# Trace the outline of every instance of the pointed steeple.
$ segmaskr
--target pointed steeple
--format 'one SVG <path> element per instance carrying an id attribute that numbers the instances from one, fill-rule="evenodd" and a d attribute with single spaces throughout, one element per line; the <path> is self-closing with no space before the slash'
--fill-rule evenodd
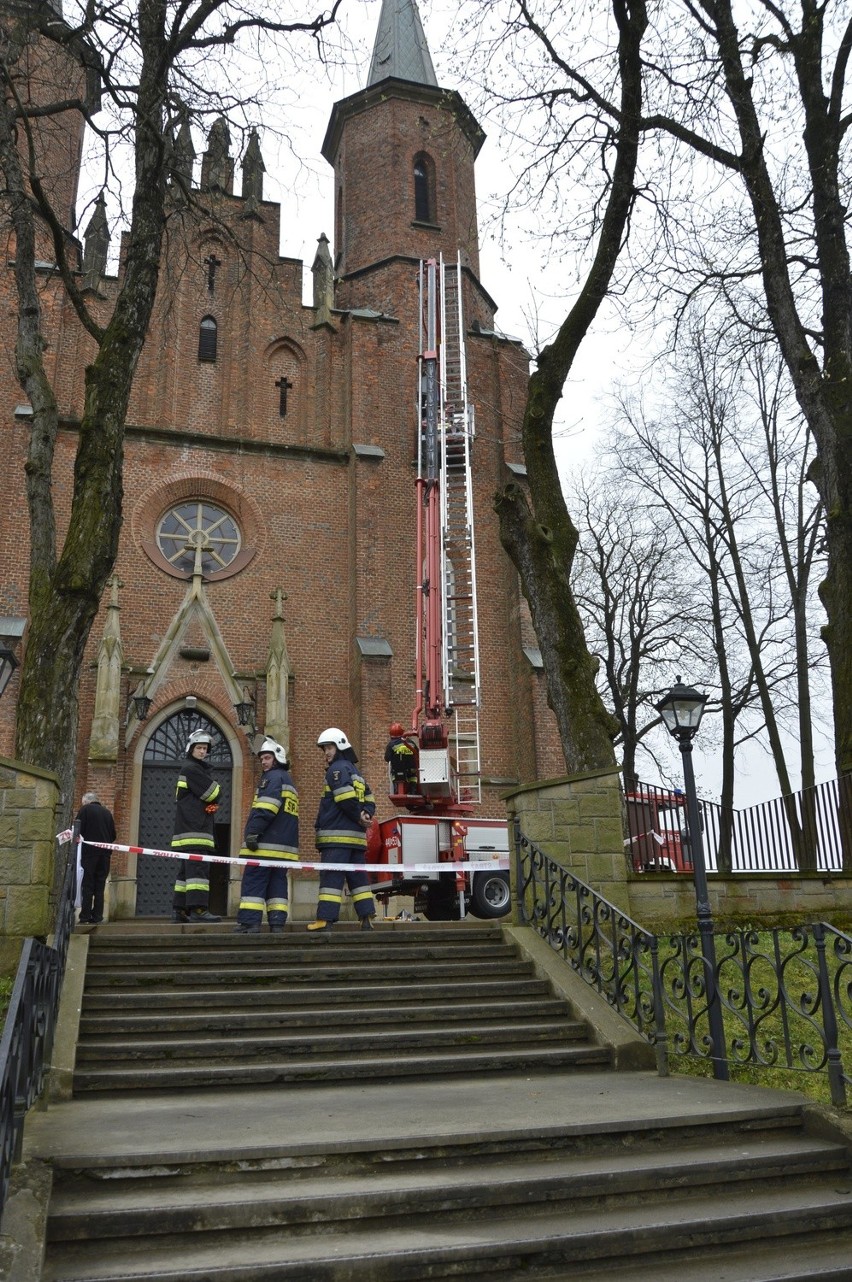
<path id="1" fill-rule="evenodd" d="M 334 274 L 328 239 L 323 232 L 318 241 L 318 247 L 312 267 L 313 281 L 313 305 L 317 313 L 316 324 L 331 323 L 331 312 L 334 306 Z"/>
<path id="2" fill-rule="evenodd" d="M 252 128 L 242 163 L 242 198 L 263 201 L 263 175 L 265 171 L 265 166 L 262 156 L 257 131 Z"/>
<path id="3" fill-rule="evenodd" d="M 367 83 L 368 87 L 391 77 L 437 88 L 438 84 L 415 0 L 383 0 L 379 23 Z"/>
<path id="4" fill-rule="evenodd" d="M 174 139 L 172 165 L 172 174 L 179 179 L 187 190 L 191 187 L 193 166 L 196 154 L 192 138 L 188 109 L 181 104 L 180 113 L 180 124 Z"/>
<path id="5" fill-rule="evenodd" d="M 96 199 L 92 216 L 83 234 L 84 244 L 83 264 L 84 288 L 97 289 L 98 284 L 105 271 L 110 240 L 110 234 L 107 220 L 104 193 L 100 192 Z"/>
<path id="6" fill-rule="evenodd" d="M 233 161 L 229 154 L 230 136 L 226 120 L 221 116 L 214 121 L 208 136 L 207 148 L 203 155 L 202 161 L 201 190 L 219 190 L 231 195 L 233 188 Z"/>

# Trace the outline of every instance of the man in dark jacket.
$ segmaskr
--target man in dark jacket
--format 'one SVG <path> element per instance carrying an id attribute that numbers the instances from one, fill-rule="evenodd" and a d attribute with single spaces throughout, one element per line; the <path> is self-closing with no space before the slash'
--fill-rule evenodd
<path id="1" fill-rule="evenodd" d="M 207 760 L 212 742 L 211 736 L 203 731 L 195 731 L 190 735 L 176 788 L 176 808 L 175 829 L 170 848 L 177 854 L 209 855 L 214 849 L 214 818 L 221 786 L 212 778 L 211 768 Z M 177 922 L 219 922 L 221 918 L 209 912 L 209 863 L 182 858 L 175 883 L 173 903 L 173 920 Z"/>
<path id="2" fill-rule="evenodd" d="M 81 850 L 81 865 L 82 866 L 80 924 L 97 924 L 103 921 L 105 884 L 110 868 L 111 851 L 86 844 L 90 842 L 101 842 L 114 843 L 116 839 L 116 829 L 113 816 L 109 809 L 100 803 L 95 792 L 88 792 L 83 795 L 81 807 L 76 816 L 75 823 L 77 831 L 84 841 Z"/>
<path id="3" fill-rule="evenodd" d="M 258 785 L 244 830 L 244 842 L 239 857 L 279 861 L 281 866 L 247 866 L 244 871 L 235 934 L 252 934 L 260 932 L 265 907 L 271 933 L 283 933 L 289 911 L 287 861 L 297 860 L 299 836 L 298 817 L 298 795 L 289 771 L 284 748 L 274 740 L 266 738 L 258 751 L 263 773 Z"/>
<path id="4" fill-rule="evenodd" d="M 316 920 L 308 925 L 308 931 L 328 933 L 338 918 L 342 902 L 344 881 L 348 887 L 362 930 L 373 930 L 372 920 L 376 910 L 367 872 L 357 866 L 366 863 L 366 831 L 372 822 L 376 808 L 374 798 L 363 777 L 356 769 L 357 757 L 346 735 L 339 728 L 331 727 L 318 737 L 318 745 L 323 751 L 327 766 L 325 783 L 316 820 L 316 842 L 323 864 L 352 864 L 352 870 L 322 869 Z"/>

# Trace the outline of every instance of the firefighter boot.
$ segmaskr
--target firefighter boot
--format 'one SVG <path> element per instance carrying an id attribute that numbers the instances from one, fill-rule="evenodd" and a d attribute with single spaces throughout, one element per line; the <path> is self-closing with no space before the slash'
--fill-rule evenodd
<path id="1" fill-rule="evenodd" d="M 172 919 L 173 923 L 185 923 L 189 921 L 189 916 L 186 910 L 180 909 L 174 909 L 172 913 Z"/>
<path id="2" fill-rule="evenodd" d="M 361 918 L 360 925 L 360 929 L 362 932 L 374 930 L 372 919 L 372 914 Z"/>
<path id="3" fill-rule="evenodd" d="M 232 933 L 241 934 L 257 934 L 261 933 L 261 925 L 259 924 L 238 923 Z"/>
<path id="4" fill-rule="evenodd" d="M 211 913 L 207 909 L 197 908 L 189 909 L 188 920 L 192 923 L 217 923 L 221 921 L 221 917 Z"/>
<path id="5" fill-rule="evenodd" d="M 332 928 L 332 923 L 324 920 L 315 920 L 307 925 L 307 930 L 310 932 L 317 932 L 321 934 L 328 934 Z"/>

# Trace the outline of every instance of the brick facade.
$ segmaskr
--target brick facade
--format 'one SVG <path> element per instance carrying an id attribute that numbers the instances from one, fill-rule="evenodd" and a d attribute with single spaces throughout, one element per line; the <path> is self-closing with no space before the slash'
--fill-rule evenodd
<path id="1" fill-rule="evenodd" d="M 500 545 L 492 498 L 520 459 L 519 432 L 529 369 L 525 352 L 493 331 L 495 305 L 480 282 L 473 163 L 481 135 L 455 94 L 388 80 L 380 94 L 368 89 L 335 107 L 323 152 L 334 168 L 337 285 L 332 310 L 302 305 L 303 263 L 279 255 L 280 209 L 271 202 L 219 192 L 198 192 L 199 210 L 172 214 L 154 319 L 138 366 L 127 421 L 123 532 L 116 566 L 124 670 L 121 707 L 150 667 L 190 587 L 187 575 L 169 568 L 156 546 L 156 524 L 174 503 L 203 499 L 229 511 L 241 529 L 240 563 L 207 578 L 205 594 L 236 675 L 223 674 L 216 662 L 174 655 L 158 677 L 149 719 L 121 727 L 116 762 L 88 760 L 98 657 L 111 593 L 107 592 L 92 632 L 82 675 L 77 798 L 92 784 L 114 810 L 121 841 L 137 841 L 139 769 L 145 742 L 159 723 L 192 695 L 237 744 L 242 795 L 234 798 L 233 846 L 257 777 L 249 741 L 236 724 L 232 682 L 249 689 L 263 725 L 266 668 L 276 589 L 283 588 L 286 643 L 292 669 L 289 710 L 291 756 L 303 810 L 303 851 L 308 855 L 322 772 L 315 736 L 325 725 L 341 725 L 355 743 L 385 815 L 383 754 L 389 718 L 408 721 L 414 698 L 415 476 L 419 258 L 460 250 L 464 267 L 470 397 L 476 409 L 474 475 L 483 699 L 482 758 L 485 808 L 504 813 L 497 794 L 511 784 L 559 774 L 564 765 L 542 684 L 521 647 L 536 645 L 516 576 Z M 54 470 L 59 537 L 67 525 L 85 365 L 92 348 L 53 274 L 42 277 L 50 361 L 62 422 Z M 21 495 L 0 512 L 0 554 L 11 569 L 0 586 L 0 614 L 26 615 L 28 553 L 23 477 L 29 425 L 11 359 L 0 368 L 8 475 Z M 433 222 L 415 219 L 412 164 L 426 153 L 433 167 Z M 3 342 L 13 353 L 16 300 L 12 272 L 4 273 Z M 207 316 L 217 323 L 217 360 L 199 361 L 199 326 Z M 11 755 L 14 684 L 0 707 L 0 750 Z M 107 315 L 120 282 L 108 276 L 99 281 L 96 307 Z M 391 655 L 375 658 L 363 654 L 356 637 L 385 641 Z M 288 381 L 286 415 L 281 415 L 281 379 Z M 113 875 L 127 876 L 128 866 L 117 859 Z M 122 911 L 132 911 L 132 895 L 122 894 Z"/>

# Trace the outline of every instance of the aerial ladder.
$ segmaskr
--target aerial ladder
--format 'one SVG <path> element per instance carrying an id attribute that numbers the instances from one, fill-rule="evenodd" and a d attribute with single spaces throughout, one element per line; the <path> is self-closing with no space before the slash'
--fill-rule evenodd
<path id="1" fill-rule="evenodd" d="M 450 267 L 440 257 L 420 264 L 420 316 L 418 492 L 417 549 L 417 699 L 412 716 L 412 730 L 420 743 L 420 781 L 425 793 L 464 808 L 481 803 L 480 712 L 480 674 L 471 457 L 471 447 L 475 432 L 473 406 L 468 402 L 460 258 Z"/>
<path id="2" fill-rule="evenodd" d="M 509 879 L 498 859 L 509 856 L 506 818 L 494 819 L 478 815 L 481 796 L 480 711 L 481 697 L 471 450 L 475 432 L 473 407 L 468 400 L 461 260 L 446 265 L 442 257 L 421 262 L 419 277 L 418 443 L 416 545 L 415 701 L 408 740 L 416 756 L 416 781 L 389 798 L 403 814 L 377 824 L 368 857 L 388 864 L 388 874 L 374 877 L 376 894 L 414 894 L 416 908 L 432 920 L 465 915 L 466 911 L 483 918 L 502 917 L 510 907 Z M 416 878 L 394 872 L 392 866 L 434 861 L 447 867 Z"/>

